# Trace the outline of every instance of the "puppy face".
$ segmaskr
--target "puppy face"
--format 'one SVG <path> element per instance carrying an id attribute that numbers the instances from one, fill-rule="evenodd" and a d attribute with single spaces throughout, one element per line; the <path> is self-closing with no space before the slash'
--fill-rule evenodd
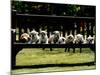
<path id="1" fill-rule="evenodd" d="M 20 38 L 20 41 L 23 42 L 27 42 L 31 39 L 30 38 L 29 34 L 25 33 L 23 33 Z"/>
<path id="2" fill-rule="evenodd" d="M 32 30 L 30 34 L 33 36 L 31 37 L 35 38 L 38 34 L 38 32 L 34 30 L 33 31 Z"/>
<path id="3" fill-rule="evenodd" d="M 94 38 L 90 36 L 86 39 L 88 44 L 92 44 L 94 42 Z"/>
<path id="4" fill-rule="evenodd" d="M 68 38 L 70 40 L 74 40 L 74 37 L 71 35 L 69 35 Z"/>
<path id="5" fill-rule="evenodd" d="M 64 37 L 60 37 L 59 42 L 59 44 L 65 44 L 66 40 Z"/>
<path id="6" fill-rule="evenodd" d="M 75 38 L 75 42 L 76 44 L 80 44 L 84 43 L 84 40 L 83 35 L 79 34 L 77 34 Z"/>
<path id="7" fill-rule="evenodd" d="M 45 31 L 41 31 L 40 34 L 41 37 L 43 37 L 47 36 L 47 32 Z"/>
<path id="8" fill-rule="evenodd" d="M 60 36 L 60 32 L 58 31 L 54 31 L 53 33 L 55 38 L 61 37 Z"/>
<path id="9" fill-rule="evenodd" d="M 74 39 L 74 36 L 73 35 L 69 35 L 66 40 L 66 43 L 70 44 L 68 43 L 73 43 Z"/>

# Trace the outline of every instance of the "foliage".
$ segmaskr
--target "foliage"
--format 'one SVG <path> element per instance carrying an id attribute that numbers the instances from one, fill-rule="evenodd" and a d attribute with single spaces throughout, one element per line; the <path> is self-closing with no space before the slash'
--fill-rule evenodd
<path id="1" fill-rule="evenodd" d="M 22 13 L 35 14 L 48 15 L 52 15 L 67 16 L 95 16 L 95 6 L 87 6 L 77 5 L 63 4 L 59 4 L 45 3 L 32 2 L 18 1 L 13 1 L 11 2 L 12 6 L 12 10 L 17 10 L 17 13 Z"/>

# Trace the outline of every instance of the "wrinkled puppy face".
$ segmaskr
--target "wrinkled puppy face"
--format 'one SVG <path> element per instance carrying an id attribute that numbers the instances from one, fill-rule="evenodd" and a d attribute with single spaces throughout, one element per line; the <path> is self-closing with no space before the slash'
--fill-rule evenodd
<path id="1" fill-rule="evenodd" d="M 74 36 L 73 35 L 69 35 L 68 37 L 67 35 L 66 43 L 73 43 L 74 39 Z"/>
<path id="2" fill-rule="evenodd" d="M 84 40 L 83 35 L 79 34 L 78 33 L 75 39 L 75 42 L 78 44 L 80 44 L 84 42 Z"/>
<path id="3" fill-rule="evenodd" d="M 31 34 L 34 39 L 38 34 L 38 32 L 34 31 L 32 31 Z"/>
<path id="4" fill-rule="evenodd" d="M 70 35 L 68 38 L 70 40 L 74 40 L 74 37 Z"/>
<path id="5" fill-rule="evenodd" d="M 93 37 L 89 37 L 85 40 L 87 40 L 87 43 L 92 44 L 94 40 L 94 38 Z"/>
<path id="6" fill-rule="evenodd" d="M 60 32 L 58 31 L 54 31 L 53 33 L 55 38 L 59 38 L 60 36 Z"/>
<path id="7" fill-rule="evenodd" d="M 27 42 L 31 39 L 30 38 L 29 34 L 25 33 L 23 33 L 20 38 L 20 41 L 23 42 Z"/>
<path id="8" fill-rule="evenodd" d="M 41 31 L 40 34 L 41 37 L 45 37 L 47 34 L 47 32 L 45 31 Z"/>

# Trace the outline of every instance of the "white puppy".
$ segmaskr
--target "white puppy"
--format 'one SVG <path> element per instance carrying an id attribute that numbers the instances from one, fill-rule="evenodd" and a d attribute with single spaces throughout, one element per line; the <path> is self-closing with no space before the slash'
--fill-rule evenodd
<path id="1" fill-rule="evenodd" d="M 79 44 L 80 44 L 84 43 L 84 39 L 82 34 L 78 34 L 75 36 L 74 43 Z"/>
<path id="2" fill-rule="evenodd" d="M 94 44 L 95 40 L 94 42 L 94 36 L 93 38 L 90 34 L 89 36 L 86 40 L 88 45 L 89 44 Z"/>
<path id="3" fill-rule="evenodd" d="M 39 44 L 48 44 L 48 39 L 47 32 L 45 31 L 41 31 L 39 37 Z"/>
<path id="4" fill-rule="evenodd" d="M 39 43 L 39 39 L 38 32 L 34 30 L 33 29 L 30 33 L 32 40 L 32 44 L 38 44 Z"/>
<path id="5" fill-rule="evenodd" d="M 59 40 L 59 44 L 65 44 L 66 43 L 66 39 L 64 37 L 60 37 Z"/>
<path id="6" fill-rule="evenodd" d="M 59 31 L 55 31 L 54 30 L 53 35 L 50 36 L 49 41 L 50 44 L 59 44 L 60 32 Z"/>

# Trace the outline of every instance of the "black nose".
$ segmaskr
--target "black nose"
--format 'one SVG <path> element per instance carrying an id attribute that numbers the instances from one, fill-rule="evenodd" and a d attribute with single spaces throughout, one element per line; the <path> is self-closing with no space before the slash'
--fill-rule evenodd
<path id="1" fill-rule="evenodd" d="M 24 38 L 20 40 L 22 41 L 21 42 L 25 43 L 26 41 L 26 39 Z"/>

